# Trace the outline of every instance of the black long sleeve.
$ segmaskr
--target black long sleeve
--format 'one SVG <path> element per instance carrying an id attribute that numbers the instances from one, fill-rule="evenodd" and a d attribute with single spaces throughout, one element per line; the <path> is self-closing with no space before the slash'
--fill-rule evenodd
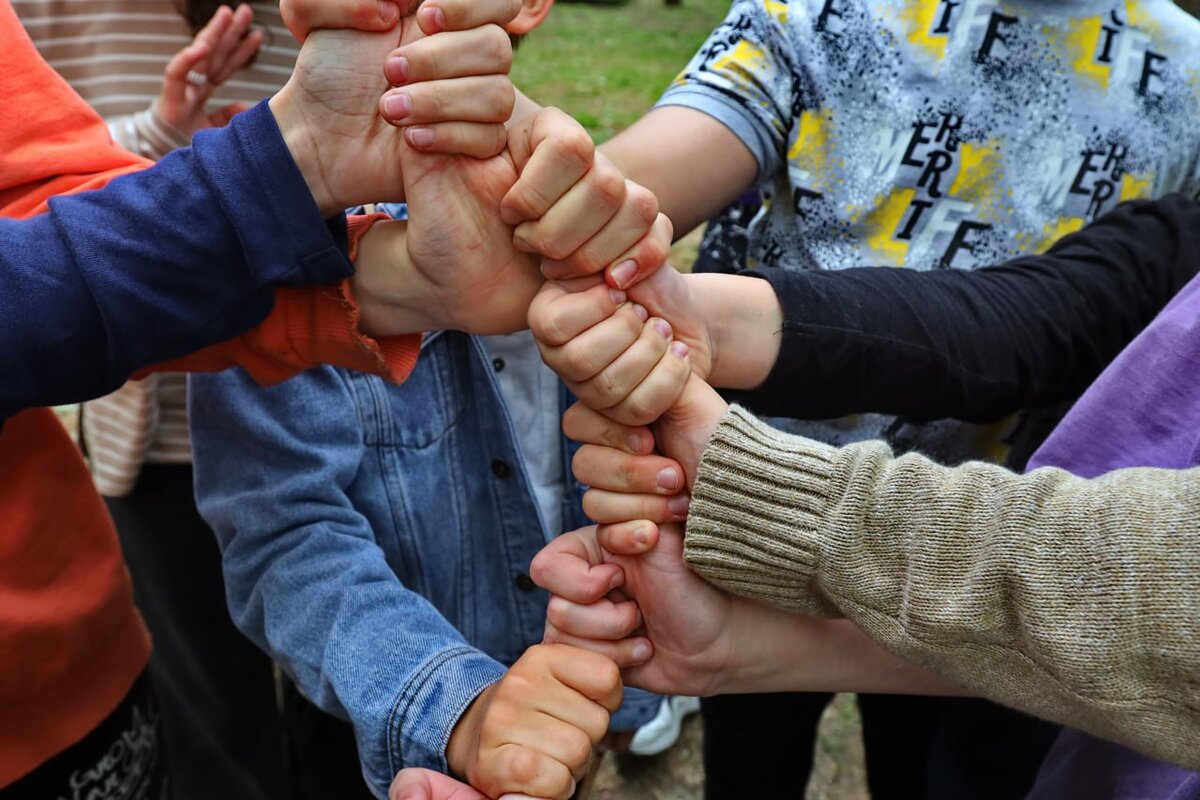
<path id="1" fill-rule="evenodd" d="M 1200 203 L 1179 194 L 1157 200 L 1127 203 L 1038 256 L 1029 256 L 970 272 L 869 268 L 823 271 L 762 270 L 749 273 L 772 283 L 784 311 L 783 339 L 777 363 L 764 385 L 738 399 L 759 413 L 819 420 L 862 412 L 889 413 L 916 421 L 945 418 L 987 422 L 1017 411 L 1075 399 L 1200 269 Z"/>

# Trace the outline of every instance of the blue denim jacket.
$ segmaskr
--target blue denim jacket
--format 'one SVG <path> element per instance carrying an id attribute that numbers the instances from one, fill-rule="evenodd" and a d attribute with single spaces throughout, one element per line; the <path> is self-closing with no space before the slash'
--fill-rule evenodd
<path id="1" fill-rule="evenodd" d="M 329 367 L 313 370 L 274 388 L 259 388 L 240 370 L 191 378 L 190 407 L 198 506 L 221 542 L 230 610 L 238 626 L 276 659 L 314 703 L 353 722 L 367 782 L 381 798 L 400 767 L 421 766 L 446 771 L 444 751 L 454 725 L 471 701 L 531 645 L 541 640 L 547 595 L 528 580 L 528 565 L 547 540 L 485 342 L 463 333 L 443 332 L 426 337 L 415 371 L 401 387 L 376 377 Z M 614 728 L 630 730 L 646 722 L 657 709 L 657 697 L 628 689 L 625 707 L 614 718 Z M 567 475 L 562 517 L 568 530 L 586 524 L 580 501 L 583 487 Z M 575 446 L 563 437 L 563 463 L 568 471 Z"/>

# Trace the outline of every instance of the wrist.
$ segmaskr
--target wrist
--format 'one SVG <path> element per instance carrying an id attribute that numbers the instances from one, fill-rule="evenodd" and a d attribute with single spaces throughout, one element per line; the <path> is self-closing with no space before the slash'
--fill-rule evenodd
<path id="1" fill-rule="evenodd" d="M 428 310 L 435 307 L 425 291 L 428 287 L 414 268 L 407 247 L 407 223 L 393 220 L 375 223 L 358 241 L 354 275 L 351 279 L 351 290 L 360 309 L 360 327 L 363 332 L 374 337 L 397 336 L 434 329 Z"/>
<path id="2" fill-rule="evenodd" d="M 492 684 L 484 689 L 467 707 L 452 730 L 445 752 L 446 758 L 451 774 L 463 779 L 469 779 L 469 773 L 479 747 L 479 735 L 485 713 L 498 684 Z"/>
<path id="3" fill-rule="evenodd" d="M 757 388 L 767 379 L 778 357 L 782 334 L 782 309 L 770 282 L 755 277 L 739 275 L 705 274 L 694 276 L 693 296 L 703 318 L 708 321 L 712 351 L 712 369 L 708 380 L 712 386 L 727 389 L 747 390 Z"/>
<path id="4" fill-rule="evenodd" d="M 343 211 L 345 207 L 337 201 L 325 184 L 318 141 L 319 133 L 302 112 L 295 96 L 294 82 L 289 82 L 284 88 L 269 99 L 269 106 L 290 155 L 304 179 L 315 203 L 325 219 Z"/>

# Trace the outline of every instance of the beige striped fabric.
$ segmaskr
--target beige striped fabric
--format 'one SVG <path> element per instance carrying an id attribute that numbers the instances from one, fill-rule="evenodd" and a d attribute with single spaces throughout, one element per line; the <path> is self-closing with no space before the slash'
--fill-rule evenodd
<path id="1" fill-rule="evenodd" d="M 187 137 L 160 121 L 151 109 L 161 87 L 163 73 L 169 60 L 192 40 L 190 31 L 171 0 L 13 0 L 13 5 L 40 53 L 107 121 L 116 141 L 128 149 L 155 160 L 188 143 Z M 157 374 L 143 381 L 129 382 L 114 394 L 85 404 L 83 428 L 96 485 L 105 496 L 122 496 L 132 491 L 143 463 L 191 463 L 186 412 L 186 382 L 183 374 Z M 216 90 L 210 106 L 214 108 L 233 102 L 256 103 L 277 91 L 290 77 L 299 47 L 283 24 L 276 3 L 254 2 L 255 26 L 265 31 L 264 44 L 254 62 Z"/>

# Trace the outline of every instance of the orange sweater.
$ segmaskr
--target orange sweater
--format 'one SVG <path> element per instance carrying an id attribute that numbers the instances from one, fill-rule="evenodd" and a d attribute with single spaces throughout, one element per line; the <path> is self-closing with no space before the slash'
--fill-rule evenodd
<path id="1" fill-rule="evenodd" d="M 117 706 L 148 661 L 150 639 L 132 603 L 131 587 L 112 526 L 78 451 L 49 409 L 32 409 L 7 419 L 0 431 L 0 785 L 6 786 L 86 735 Z M 56 194 L 97 188 L 116 176 L 147 167 L 149 163 L 112 145 L 105 124 L 37 55 L 8 3 L 0 3 L 0 44 L 5 54 L 5 69 L 0 72 L 0 94 L 7 110 L 0 117 L 0 216 L 21 217 L 44 212 L 47 199 Z M 357 333 L 357 310 L 346 286 L 311 290 L 291 289 L 277 291 L 275 310 L 258 328 L 236 339 L 167 365 L 173 369 L 213 370 L 239 363 L 261 382 L 277 382 L 319 363 L 334 363 L 403 381 L 416 361 L 419 337 L 403 337 L 378 343 Z M 352 225 L 352 240 L 372 222 L 369 218 Z"/>

